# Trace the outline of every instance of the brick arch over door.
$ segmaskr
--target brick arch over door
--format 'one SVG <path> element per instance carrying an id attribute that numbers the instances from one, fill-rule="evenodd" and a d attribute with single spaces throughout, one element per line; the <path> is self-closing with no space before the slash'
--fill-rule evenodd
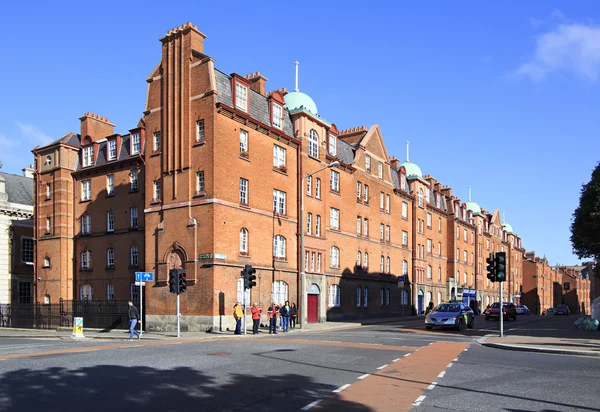
<path id="1" fill-rule="evenodd" d="M 186 264 L 188 257 L 186 250 L 178 243 L 176 242 L 168 248 L 164 253 L 162 262 L 158 262 L 157 268 L 158 270 L 157 281 L 167 283 L 170 269 L 182 269 L 186 270 Z M 188 280 L 194 277 L 188 274 Z"/>

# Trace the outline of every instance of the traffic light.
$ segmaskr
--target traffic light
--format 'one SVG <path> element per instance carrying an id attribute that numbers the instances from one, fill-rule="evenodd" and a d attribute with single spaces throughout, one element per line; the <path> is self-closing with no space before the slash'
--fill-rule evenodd
<path id="1" fill-rule="evenodd" d="M 186 274 L 184 271 L 180 270 L 178 270 L 178 293 L 183 293 L 185 292 L 187 287 L 186 280 Z"/>
<path id="2" fill-rule="evenodd" d="M 494 271 L 495 269 L 496 281 L 498 282 L 502 282 L 506 281 L 506 252 L 497 252 L 494 260 L 495 266 Z"/>
<path id="3" fill-rule="evenodd" d="M 487 268 L 487 277 L 491 282 L 495 282 L 496 281 L 495 272 L 494 253 L 490 253 L 490 257 L 486 258 Z"/>
<path id="4" fill-rule="evenodd" d="M 256 285 L 255 278 L 256 280 L 256 274 L 255 276 L 256 270 L 250 265 L 245 265 L 246 280 L 247 284 L 246 289 L 250 289 Z"/>
<path id="5" fill-rule="evenodd" d="M 248 278 L 245 268 L 243 271 L 242 269 L 240 276 L 243 278 L 244 282 L 244 290 L 248 289 Z"/>
<path id="6" fill-rule="evenodd" d="M 169 289 L 171 293 L 177 293 L 177 269 L 171 269 L 169 272 Z"/>

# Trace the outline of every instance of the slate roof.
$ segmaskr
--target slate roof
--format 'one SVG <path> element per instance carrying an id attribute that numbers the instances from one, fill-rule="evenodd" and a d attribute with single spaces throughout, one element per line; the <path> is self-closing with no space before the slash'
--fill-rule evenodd
<path id="1" fill-rule="evenodd" d="M 33 196 L 33 179 L 18 175 L 0 172 L 0 176 L 6 180 L 6 192 L 8 196 L 8 202 L 24 205 L 32 206 L 34 205 Z"/>
<path id="2" fill-rule="evenodd" d="M 249 115 L 254 119 L 264 124 L 272 126 L 272 123 L 269 114 L 269 107 L 266 97 L 250 89 L 250 102 Z M 231 77 L 216 69 L 215 70 L 216 84 L 218 92 L 217 99 L 217 103 L 222 103 L 230 107 L 234 107 L 234 106 L 231 88 Z M 284 125 L 283 132 L 287 135 L 292 137 L 294 136 L 292 122 L 288 111 L 284 109 Z"/>
<path id="3" fill-rule="evenodd" d="M 355 156 L 355 151 L 353 147 L 344 141 L 338 138 L 337 143 L 337 156 L 340 161 L 351 166 L 354 162 Z"/>
<path id="4" fill-rule="evenodd" d="M 77 134 L 72 132 L 69 132 L 69 133 L 62 137 L 52 142 L 38 148 L 38 150 L 41 149 L 60 143 L 63 143 L 71 145 L 77 147 L 81 147 L 80 138 L 81 137 Z"/>
<path id="5" fill-rule="evenodd" d="M 127 159 L 132 157 L 130 153 L 130 134 L 122 135 L 122 144 L 120 153 L 118 159 L 109 161 L 107 159 L 107 154 L 108 148 L 107 141 L 99 142 L 98 152 L 98 156 L 94 165 L 93 166 L 85 167 L 85 169 L 90 169 L 94 167 L 97 167 L 123 160 Z M 78 159 L 78 163 L 76 169 L 77 171 L 84 169 L 81 165 L 81 163 Z M 144 154 L 144 148 L 142 145 L 141 149 L 140 154 Z M 79 157 L 81 157 L 81 152 Z"/>

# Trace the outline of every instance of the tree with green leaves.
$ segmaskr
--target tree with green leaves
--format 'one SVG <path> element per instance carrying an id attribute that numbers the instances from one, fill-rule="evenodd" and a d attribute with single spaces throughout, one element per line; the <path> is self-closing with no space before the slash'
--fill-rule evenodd
<path id="1" fill-rule="evenodd" d="M 600 162 L 594 170 L 590 181 L 582 186 L 580 201 L 579 206 L 573 214 L 573 218 L 571 226 L 571 240 L 573 251 L 580 259 L 589 258 L 593 258 L 596 263 L 600 258 Z M 600 275 L 596 270 L 596 276 Z M 599 268 L 598 263 L 595 268 Z"/>

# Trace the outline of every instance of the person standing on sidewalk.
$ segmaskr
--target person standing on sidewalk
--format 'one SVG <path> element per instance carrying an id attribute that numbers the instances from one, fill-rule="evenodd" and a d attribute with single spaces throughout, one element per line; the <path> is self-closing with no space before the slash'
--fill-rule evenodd
<path id="1" fill-rule="evenodd" d="M 275 303 L 272 303 L 270 307 L 268 308 L 269 330 L 269 334 L 277 334 L 277 309 Z"/>
<path id="2" fill-rule="evenodd" d="M 236 322 L 235 334 L 240 336 L 241 332 L 241 323 L 243 315 L 243 311 L 241 306 L 239 302 L 237 302 L 234 306 L 233 316 Z"/>
<path id="3" fill-rule="evenodd" d="M 297 308 L 295 303 L 293 303 L 291 304 L 290 313 L 290 327 L 294 330 L 297 322 L 297 315 L 298 313 Z"/>
<path id="4" fill-rule="evenodd" d="M 290 315 L 290 310 L 289 301 L 286 301 L 284 305 L 280 310 L 280 314 L 282 318 L 283 322 L 282 328 L 284 332 L 288 332 Z"/>
<path id="5" fill-rule="evenodd" d="M 256 302 L 253 305 L 251 309 L 253 324 L 253 334 L 258 334 L 259 332 L 259 326 L 261 315 L 262 310 L 259 308 L 257 303 Z"/>
<path id="6" fill-rule="evenodd" d="M 129 307 L 128 311 L 129 327 L 130 332 L 129 341 L 132 341 L 135 334 L 139 340 L 142 334 L 135 330 L 135 327 L 140 318 L 139 312 L 130 299 L 128 302 Z"/>

